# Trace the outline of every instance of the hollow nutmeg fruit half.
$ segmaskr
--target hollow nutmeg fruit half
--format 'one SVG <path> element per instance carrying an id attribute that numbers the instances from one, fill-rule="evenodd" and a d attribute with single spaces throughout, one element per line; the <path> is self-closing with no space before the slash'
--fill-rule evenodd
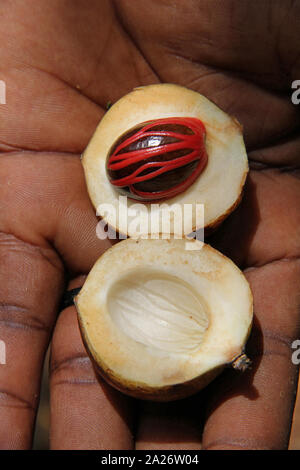
<path id="1" fill-rule="evenodd" d="M 248 360 L 244 352 L 244 347 L 251 329 L 253 310 L 251 291 L 245 277 L 233 262 L 205 243 L 200 250 L 186 249 L 186 240 L 127 239 L 113 246 L 102 255 L 91 270 L 80 292 L 75 299 L 83 340 L 98 372 L 107 381 L 122 392 L 141 399 L 168 401 L 187 397 L 199 391 L 215 378 L 228 365 L 242 369 L 248 365 Z M 198 243 L 194 240 L 188 240 L 189 244 Z"/>

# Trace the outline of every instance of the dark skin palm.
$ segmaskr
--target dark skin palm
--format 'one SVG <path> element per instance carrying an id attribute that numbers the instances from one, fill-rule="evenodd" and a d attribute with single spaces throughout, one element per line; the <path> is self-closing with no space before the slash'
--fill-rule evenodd
<path id="1" fill-rule="evenodd" d="M 153 0 L 83 1 L 49 0 L 4 1 L 0 8 L 2 19 L 0 29 L 1 79 L 7 83 L 7 105 L 0 105 L 0 198 L 1 202 L 0 223 L 0 337 L 7 345 L 7 366 L 0 366 L 0 448 L 24 448 L 31 446 L 43 358 L 51 338 L 51 448 L 56 449 L 102 448 L 107 449 L 177 449 L 286 448 L 288 442 L 297 381 L 297 371 L 291 360 L 291 342 L 299 336 L 300 212 L 300 187 L 299 183 L 300 141 L 297 134 L 300 124 L 299 109 L 291 103 L 291 81 L 300 77 L 299 40 L 300 2 L 217 0 L 194 0 L 189 2 Z M 254 294 L 255 322 L 248 349 L 254 367 L 243 375 L 228 370 L 199 395 L 177 403 L 163 404 L 141 403 L 117 392 L 96 377 L 82 344 L 73 307 L 66 308 L 57 319 L 61 296 L 70 278 L 69 287 L 80 286 L 95 261 L 111 244 L 97 239 L 95 212 L 88 197 L 79 156 L 87 144 L 108 103 L 115 101 L 134 87 L 161 81 L 185 85 L 202 93 L 243 124 L 251 168 L 242 204 L 214 235 L 207 241 L 229 256 L 244 269 Z"/>

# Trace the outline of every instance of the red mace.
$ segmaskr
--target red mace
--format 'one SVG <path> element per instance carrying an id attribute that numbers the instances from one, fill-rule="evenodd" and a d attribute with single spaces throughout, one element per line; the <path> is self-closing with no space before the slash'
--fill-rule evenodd
<path id="1" fill-rule="evenodd" d="M 108 155 L 106 163 L 106 170 L 110 183 L 122 194 L 134 199 L 147 202 L 170 198 L 186 190 L 195 181 L 206 166 L 208 158 L 205 146 L 205 128 L 202 122 L 196 118 L 190 118 L 172 117 L 145 122 L 128 131 L 116 141 Z"/>

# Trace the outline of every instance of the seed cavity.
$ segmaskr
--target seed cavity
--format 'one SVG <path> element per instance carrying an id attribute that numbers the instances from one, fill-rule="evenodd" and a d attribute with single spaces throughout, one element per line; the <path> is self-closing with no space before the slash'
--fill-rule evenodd
<path id="1" fill-rule="evenodd" d="M 148 269 L 137 270 L 116 281 L 110 289 L 107 298 L 107 306 L 112 319 L 116 326 L 126 335 L 135 341 L 151 348 L 170 353 L 191 353 L 197 350 L 201 344 L 209 323 L 207 309 L 204 300 L 194 290 L 191 286 L 176 276 Z"/>

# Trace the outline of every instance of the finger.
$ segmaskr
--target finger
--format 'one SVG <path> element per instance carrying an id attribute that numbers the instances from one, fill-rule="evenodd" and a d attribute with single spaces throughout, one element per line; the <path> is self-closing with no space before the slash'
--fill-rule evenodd
<path id="1" fill-rule="evenodd" d="M 203 448 L 208 449 L 287 449 L 297 385 L 297 369 L 292 360 L 292 353 L 291 344 L 299 335 L 299 285 L 300 265 L 299 261 L 278 261 L 265 266 L 248 271 L 247 276 L 251 284 L 255 299 L 254 306 L 256 318 L 253 334 L 249 342 L 248 353 L 253 362 L 252 369 L 241 376 L 233 372 L 222 376 L 215 384 L 211 384 L 210 392 L 213 396 L 208 403 L 210 409 L 204 431 L 203 440 Z"/>
<path id="2" fill-rule="evenodd" d="M 60 296 L 63 286 L 63 270 L 61 262 L 54 251 L 50 249 L 43 249 L 25 242 L 13 236 L 2 232 L 0 238 L 0 340 L 5 344 L 6 354 L 6 365 L 0 365 L 0 449 L 27 449 L 31 447 L 35 417 L 38 403 L 41 374 L 44 356 L 47 348 Z"/>
<path id="3" fill-rule="evenodd" d="M 1 133 L 0 149 L 5 150 L 23 148 L 35 150 L 82 152 L 87 144 L 108 103 L 113 102 L 136 86 L 152 82 L 155 77 L 137 49 L 132 43 L 119 24 L 114 13 L 113 2 L 90 0 L 88 7 L 85 1 L 68 2 L 41 0 L 37 3 L 31 0 L 25 2 L 1 2 L 0 13 L 2 21 L 0 25 L 1 79 L 5 81 L 8 96 L 6 107 L 0 107 Z M 36 24 L 42 24 L 42 28 L 36 28 Z M 55 51 L 51 55 L 44 51 Z M 19 24 L 17 32 L 14 24 Z"/>
<path id="4" fill-rule="evenodd" d="M 6 344 L 6 365 L 0 365 L 0 448 L 29 448 L 31 444 L 33 427 L 38 399 L 41 368 L 43 359 L 56 315 L 60 296 L 64 286 L 64 270 L 62 260 L 64 256 L 69 270 L 87 272 L 105 247 L 105 243 L 97 239 L 96 234 L 97 219 L 88 198 L 79 158 L 53 154 L 48 159 L 44 154 L 34 155 L 25 152 L 21 154 L 1 155 L 0 178 L 2 182 L 0 189 L 1 208 L 0 221 L 0 340 Z M 56 246 L 62 250 L 62 256 L 58 255 L 54 248 Z"/>
<path id="5" fill-rule="evenodd" d="M 0 178 L 2 182 L 0 188 L 1 209 L 0 218 L 0 340 L 5 344 L 6 364 L 0 366 L 0 447 L 4 449 L 27 449 L 31 446 L 34 423 L 38 401 L 42 364 L 48 344 L 64 282 L 64 270 L 60 258 L 52 247 L 47 243 L 40 243 L 40 233 L 31 218 L 32 214 L 28 198 L 23 195 L 30 194 L 32 179 L 26 171 L 22 176 L 21 164 L 16 180 L 14 180 L 15 168 L 12 164 L 15 160 L 1 156 Z M 39 217 L 39 195 L 33 190 L 32 197 L 37 199 L 35 216 Z M 9 160 L 11 165 L 5 165 Z"/>
<path id="6" fill-rule="evenodd" d="M 173 450 L 197 450 L 201 448 L 201 416 L 203 408 L 200 395 L 179 402 L 163 403 L 141 403 L 140 410 L 140 415 L 137 426 L 136 449 Z"/>
<path id="7" fill-rule="evenodd" d="M 243 198 L 241 204 L 212 236 L 208 242 L 230 258 L 237 264 L 245 268 L 251 266 L 259 266 L 278 259 L 286 258 L 295 259 L 300 252 L 300 238 L 299 234 L 300 214 L 300 189 L 299 180 L 293 171 L 282 172 L 277 169 L 269 169 L 258 171 L 251 171 L 246 184 Z"/>
<path id="8" fill-rule="evenodd" d="M 1 156 L 1 177 L 6 183 L 1 186 L 1 194 L 2 208 L 1 217 L 3 221 L 3 231 L 7 233 L 14 233 L 16 237 L 23 238 L 31 244 L 45 248 L 54 247 L 59 256 L 70 271 L 74 273 L 88 273 L 95 261 L 112 243 L 109 239 L 100 240 L 97 236 L 97 228 L 98 220 L 88 195 L 86 187 L 83 169 L 78 155 L 67 154 L 22 152 Z"/>
<path id="9" fill-rule="evenodd" d="M 51 449 L 133 449 L 133 415 L 132 410 L 133 400 L 113 389 L 105 383 L 97 376 L 83 346 L 79 330 L 75 308 L 70 307 L 61 312 L 55 331 L 51 351 L 51 376 L 50 385 L 51 407 Z M 70 288 L 78 286 L 78 282 L 71 284 Z"/>
<path id="10" fill-rule="evenodd" d="M 293 3 L 294 14 L 290 14 L 291 9 L 287 7 L 282 21 L 282 12 L 279 3 L 265 2 L 263 8 L 258 9 L 252 1 L 239 2 L 233 1 L 228 2 L 195 0 L 186 4 L 180 1 L 166 2 L 158 6 L 155 0 L 144 1 L 141 5 L 138 0 L 122 0 L 115 3 L 118 13 L 126 30 L 142 52 L 144 57 L 156 72 L 162 82 L 180 84 L 196 90 L 214 102 L 222 109 L 239 120 L 243 124 L 245 142 L 248 150 L 266 147 L 284 137 L 296 140 L 300 123 L 298 109 L 290 102 L 292 77 L 298 78 L 296 71 L 299 66 L 298 55 L 296 46 L 298 34 L 297 20 L 300 16 L 300 8 Z M 249 37 L 254 34 L 256 40 L 259 35 L 262 42 L 267 43 L 267 48 L 249 47 Z M 278 58 L 278 50 L 282 50 L 280 56 L 286 65 L 286 73 L 282 75 L 282 64 Z M 270 35 L 265 25 L 269 21 L 273 32 L 280 31 L 280 35 Z M 279 93 L 273 89 L 285 88 L 288 93 Z M 244 17 L 251 17 L 251 21 L 243 22 Z M 287 27 L 290 34 L 286 34 L 284 23 Z M 294 61 L 290 58 L 295 54 Z M 146 16 L 148 21 L 143 21 Z M 280 151 L 275 151 L 280 156 Z"/>
<path id="11" fill-rule="evenodd" d="M 257 9 L 257 4 L 249 0 L 241 2 L 236 1 L 224 2 L 216 0 L 194 0 L 188 3 L 184 3 L 179 0 L 171 3 L 167 2 L 158 5 L 156 1 L 151 0 L 145 1 L 141 4 L 138 0 L 122 0 L 116 4 L 121 10 L 124 22 L 134 38 L 145 38 L 145 46 L 152 37 L 155 44 L 161 44 L 166 51 L 173 51 L 176 57 L 185 56 L 190 60 L 212 65 L 226 70 L 230 69 L 254 78 L 259 82 L 270 84 L 274 87 L 279 88 L 290 87 L 290 77 L 299 78 L 299 66 L 297 42 L 300 13 L 299 3 L 291 1 L 288 5 L 280 2 L 264 1 Z M 253 44 L 264 44 L 264 47 L 253 47 Z"/>

